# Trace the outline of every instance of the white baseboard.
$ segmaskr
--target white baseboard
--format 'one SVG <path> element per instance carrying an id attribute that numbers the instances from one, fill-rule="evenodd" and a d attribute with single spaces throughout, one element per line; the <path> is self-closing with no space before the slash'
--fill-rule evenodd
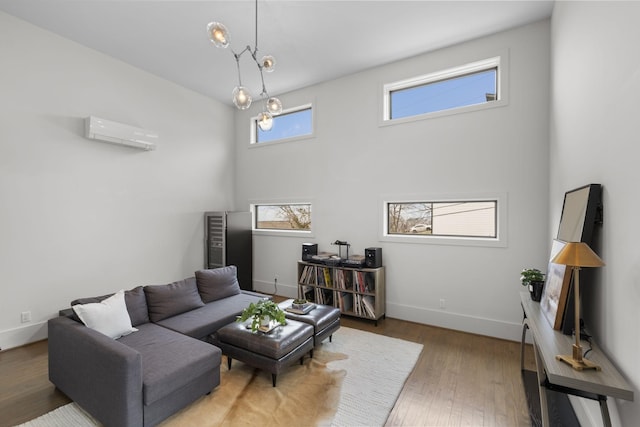
<path id="1" fill-rule="evenodd" d="M 522 333 L 522 324 L 500 321 L 492 319 L 482 318 L 449 312 L 445 310 L 431 310 L 418 307 L 386 302 L 386 313 L 388 317 L 456 330 L 520 342 Z M 295 285 L 277 284 L 277 292 L 272 281 L 253 280 L 253 287 L 254 291 L 275 294 L 292 298 L 297 298 L 298 287 Z M 531 342 L 529 337 L 527 333 L 527 342 Z"/>
<path id="2" fill-rule="evenodd" d="M 47 321 L 35 323 L 29 325 L 3 331 L 0 331 L 0 349 L 5 350 L 17 347 L 34 342 L 42 340 L 47 338 Z"/>
<path id="3" fill-rule="evenodd" d="M 438 310 L 428 309 L 412 306 L 393 303 L 386 303 L 387 316 L 394 318 L 461 331 L 513 341 L 520 342 L 522 333 L 522 323 L 517 323 L 507 322 L 455 313 L 444 310 Z"/>

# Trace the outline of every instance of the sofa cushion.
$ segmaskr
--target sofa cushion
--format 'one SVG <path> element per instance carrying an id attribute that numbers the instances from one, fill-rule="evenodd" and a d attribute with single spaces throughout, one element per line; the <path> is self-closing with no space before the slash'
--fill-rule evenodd
<path id="1" fill-rule="evenodd" d="M 132 326 L 137 326 L 149 322 L 148 309 L 144 290 L 142 286 L 139 286 L 125 292 L 125 300 L 131 320 Z"/>
<path id="2" fill-rule="evenodd" d="M 214 346 L 167 329 L 152 323 L 140 326 L 140 332 L 120 338 L 118 341 L 134 349 L 140 353 L 142 360 L 143 401 L 145 405 L 149 405 L 191 383 L 200 376 L 208 374 L 213 369 L 219 368 L 221 360 L 221 350 Z"/>
<path id="3" fill-rule="evenodd" d="M 127 309 L 124 297 L 124 290 L 120 290 L 111 296 L 97 303 L 79 304 L 73 305 L 73 310 L 84 324 L 88 327 L 110 337 L 115 339 L 138 330 L 132 327 L 131 321 Z"/>
<path id="4" fill-rule="evenodd" d="M 236 266 L 229 266 L 213 269 L 200 270 L 195 272 L 197 287 L 201 297 L 204 303 L 218 300 L 233 295 L 240 294 L 241 290 L 237 278 L 237 270 Z"/>
<path id="5" fill-rule="evenodd" d="M 235 321 L 237 316 L 251 303 L 255 303 L 264 298 L 242 292 L 242 293 L 219 300 L 208 303 L 203 307 L 159 321 L 157 324 L 188 336 L 202 340 L 214 333 L 220 328 Z"/>
<path id="6" fill-rule="evenodd" d="M 139 286 L 124 292 L 126 306 L 129 314 L 132 326 L 136 326 L 149 322 L 148 310 L 147 307 L 145 294 L 142 286 Z M 98 303 L 115 294 L 109 294 L 101 296 L 76 299 L 71 302 L 71 306 L 78 304 Z M 80 319 L 74 316 L 74 320 L 80 321 Z"/>
<path id="7" fill-rule="evenodd" d="M 149 315 L 151 321 L 156 322 L 178 314 L 192 310 L 203 306 L 204 304 L 198 292 L 195 277 L 192 277 L 165 285 L 149 285 L 144 287 Z"/>

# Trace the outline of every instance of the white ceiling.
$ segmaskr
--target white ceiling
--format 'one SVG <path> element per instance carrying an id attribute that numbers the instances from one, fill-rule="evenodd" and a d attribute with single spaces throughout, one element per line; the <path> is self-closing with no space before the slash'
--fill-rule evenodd
<path id="1" fill-rule="evenodd" d="M 554 2 L 542 0 L 464 1 L 432 1 L 258 0 L 259 56 L 272 53 L 278 61 L 276 71 L 265 75 L 266 87 L 272 96 L 404 58 L 546 18 L 551 15 Z M 208 38 L 205 28 L 210 21 L 222 22 L 229 29 L 232 50 L 239 51 L 255 43 L 255 4 L 253 0 L 212 1 L 122 0 L 0 0 L 0 10 L 183 86 L 229 104 L 231 100 L 231 92 L 237 81 L 235 62 L 231 51 L 215 48 Z M 260 92 L 261 87 L 256 66 L 245 53 L 241 61 L 243 83 L 254 95 Z"/>

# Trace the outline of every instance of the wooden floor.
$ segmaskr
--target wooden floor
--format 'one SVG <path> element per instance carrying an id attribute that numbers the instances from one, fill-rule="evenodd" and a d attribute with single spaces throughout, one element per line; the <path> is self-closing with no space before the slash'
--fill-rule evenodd
<path id="1" fill-rule="evenodd" d="M 520 375 L 520 347 L 519 343 L 463 333 L 389 318 L 380 320 L 377 327 L 370 321 L 342 317 L 342 325 L 424 344 L 424 349 L 412 373 L 408 379 L 387 421 L 387 426 L 530 426 L 530 422 Z M 33 419 L 70 401 L 48 381 L 47 366 L 47 341 L 43 341 L 0 353 L 0 427 L 15 425 Z M 525 362 L 526 369 L 535 369 L 531 346 L 527 346 Z"/>

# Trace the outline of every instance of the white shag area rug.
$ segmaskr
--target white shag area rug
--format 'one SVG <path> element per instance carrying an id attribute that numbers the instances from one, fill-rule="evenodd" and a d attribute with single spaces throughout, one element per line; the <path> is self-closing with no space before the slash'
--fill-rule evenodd
<path id="1" fill-rule="evenodd" d="M 423 345 L 350 328 L 343 327 L 334 333 L 332 343 L 325 339 L 320 350 L 348 355 L 347 359 L 330 362 L 327 366 L 331 369 L 342 370 L 346 372 L 340 393 L 339 404 L 331 426 L 383 426 L 397 399 L 422 350 Z M 92 427 L 100 425 L 73 402 L 19 426 L 20 427 Z"/>

